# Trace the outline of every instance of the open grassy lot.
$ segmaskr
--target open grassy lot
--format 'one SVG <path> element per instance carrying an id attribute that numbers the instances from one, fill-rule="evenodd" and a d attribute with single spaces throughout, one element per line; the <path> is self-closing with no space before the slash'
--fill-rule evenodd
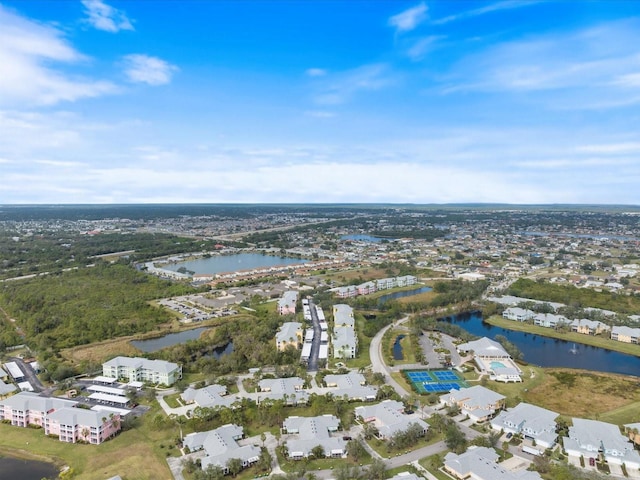
<path id="1" fill-rule="evenodd" d="M 178 451 L 174 444 L 174 439 L 178 434 L 173 429 L 155 430 L 151 428 L 151 419 L 159 409 L 156 405 L 148 414 L 144 416 L 136 427 L 120 434 L 115 438 L 100 445 L 91 445 L 71 444 L 60 442 L 56 439 L 47 437 L 42 429 L 20 428 L 0 423 L 0 451 L 13 456 L 33 455 L 40 459 L 50 459 L 59 466 L 67 465 L 73 469 L 78 480 L 102 480 L 118 474 L 125 475 L 127 479 L 145 479 L 171 480 L 172 476 L 165 459 L 169 455 L 178 455 Z"/>
<path id="2" fill-rule="evenodd" d="M 629 406 L 640 403 L 640 393 L 638 378 L 617 375 L 600 373 L 589 373 L 581 371 L 565 369 L 547 369 L 544 382 L 529 390 L 524 397 L 528 401 L 545 407 L 564 415 L 596 419 L 602 419 L 610 412 L 616 412 L 615 416 L 610 414 L 610 418 L 625 422 L 639 421 L 640 410 L 635 410 Z"/>
<path id="3" fill-rule="evenodd" d="M 436 297 L 437 293 L 430 291 L 431 292 L 426 292 L 397 299 L 397 301 L 403 305 L 408 305 L 414 303 L 428 303 Z M 415 284 L 412 288 L 416 288 Z"/>
<path id="4" fill-rule="evenodd" d="M 513 405 L 519 401 L 523 401 L 543 407 L 569 417 L 578 417 L 596 419 L 617 424 L 640 422 L 640 382 L 634 377 L 612 374 L 559 368 L 547 369 L 527 366 L 523 368 L 523 383 L 509 383 L 489 382 L 486 386 L 506 396 L 509 405 Z"/>
<path id="5" fill-rule="evenodd" d="M 574 332 L 562 332 L 549 328 L 532 325 L 522 322 L 512 321 L 499 316 L 492 316 L 484 321 L 492 325 L 498 326 L 507 329 L 532 333 L 543 336 L 560 339 L 572 342 L 595 346 L 636 356 L 640 356 L 640 345 L 620 342 L 600 336 L 596 336 L 586 335 Z"/>

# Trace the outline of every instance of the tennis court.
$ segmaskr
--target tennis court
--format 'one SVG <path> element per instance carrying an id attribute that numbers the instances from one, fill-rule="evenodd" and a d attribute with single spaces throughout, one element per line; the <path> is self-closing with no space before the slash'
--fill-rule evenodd
<path id="1" fill-rule="evenodd" d="M 416 391 L 421 394 L 428 393 L 443 393 L 448 392 L 453 389 L 467 388 L 468 386 L 464 379 L 455 372 L 450 370 L 422 370 L 418 371 L 405 371 L 403 372 Z"/>

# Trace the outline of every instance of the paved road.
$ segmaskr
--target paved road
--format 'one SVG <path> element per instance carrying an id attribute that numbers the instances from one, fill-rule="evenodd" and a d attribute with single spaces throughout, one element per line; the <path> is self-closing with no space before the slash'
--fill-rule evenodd
<path id="1" fill-rule="evenodd" d="M 385 376 L 385 382 L 393 387 L 402 397 L 407 396 L 411 393 L 395 381 L 391 376 L 391 370 L 384 361 L 381 346 L 381 342 L 384 335 L 390 328 L 403 324 L 408 321 L 409 317 L 405 317 L 394 324 L 388 325 L 377 333 L 370 343 L 370 357 L 372 365 L 372 371 L 383 373 Z"/>
<path id="2" fill-rule="evenodd" d="M 24 375 L 26 380 L 28 381 L 33 388 L 35 392 L 41 392 L 45 390 L 45 388 L 38 378 L 35 372 L 31 366 L 18 357 L 11 357 L 10 360 L 16 363 Z"/>
<path id="3" fill-rule="evenodd" d="M 318 317 L 316 308 L 313 302 L 309 301 L 309 308 L 312 319 L 312 323 L 314 332 L 314 336 L 307 369 L 310 372 L 317 372 L 318 370 L 319 351 L 321 342 L 321 333 L 320 322 Z"/>

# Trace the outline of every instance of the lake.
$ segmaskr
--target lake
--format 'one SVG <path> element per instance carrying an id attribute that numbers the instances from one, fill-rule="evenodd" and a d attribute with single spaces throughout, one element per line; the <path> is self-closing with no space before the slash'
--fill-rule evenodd
<path id="1" fill-rule="evenodd" d="M 532 364 L 544 367 L 565 367 L 629 375 L 640 376 L 640 357 L 629 355 L 600 348 L 577 343 L 574 350 L 574 343 L 530 333 L 509 330 L 483 322 L 480 312 L 473 312 L 440 319 L 458 325 L 473 335 L 494 339 L 498 335 L 502 335 L 519 348 L 524 355 L 524 360 Z"/>
<path id="2" fill-rule="evenodd" d="M 158 265 L 158 268 L 174 271 L 177 271 L 183 267 L 196 274 L 212 274 L 225 273 L 289 265 L 304 264 L 309 260 L 290 257 L 275 256 L 256 253 L 241 253 L 230 255 L 215 255 L 208 258 L 203 258 L 170 264 L 162 265 Z"/>
<path id="3" fill-rule="evenodd" d="M 378 298 L 378 303 L 381 304 L 391 299 L 396 299 L 416 295 L 427 292 L 432 291 L 431 287 L 424 286 L 416 289 L 410 290 L 399 291 L 383 295 Z"/>
<path id="4" fill-rule="evenodd" d="M 186 330 L 181 332 L 168 334 L 161 337 L 145 340 L 135 340 L 130 342 L 133 346 L 142 351 L 148 353 L 155 352 L 164 348 L 183 343 L 190 340 L 197 340 L 203 332 L 209 328 L 201 327 L 196 329 Z"/>
<path id="5" fill-rule="evenodd" d="M 0 477 L 8 479 L 31 480 L 53 479 L 57 479 L 59 471 L 54 465 L 49 463 L 36 461 L 19 459 L 7 457 L 0 457 Z"/>

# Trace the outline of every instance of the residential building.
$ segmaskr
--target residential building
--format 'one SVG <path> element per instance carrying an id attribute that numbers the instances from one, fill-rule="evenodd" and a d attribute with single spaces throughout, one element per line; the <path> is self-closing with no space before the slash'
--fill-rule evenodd
<path id="1" fill-rule="evenodd" d="M 278 301 L 277 310 L 280 315 L 295 314 L 296 312 L 296 306 L 298 298 L 298 292 L 290 290 L 291 291 L 285 291 L 282 296 Z"/>
<path id="2" fill-rule="evenodd" d="M 214 384 L 199 389 L 188 388 L 180 395 L 185 404 L 194 404 L 202 408 L 231 408 L 233 404 L 237 401 L 237 398 L 233 396 L 227 396 L 227 387 L 222 385 Z"/>
<path id="3" fill-rule="evenodd" d="M 287 405 L 294 405 L 298 403 L 306 403 L 308 399 L 308 393 L 304 388 L 304 380 L 298 377 L 288 377 L 290 378 L 264 379 L 258 383 L 260 394 L 258 397 L 258 404 L 262 400 L 268 399 L 273 400 L 284 400 Z"/>
<path id="4" fill-rule="evenodd" d="M 413 473 L 407 472 L 401 472 L 390 478 L 389 480 L 424 480 L 424 477 L 419 476 Z"/>
<path id="5" fill-rule="evenodd" d="M 399 432 L 405 431 L 413 424 L 418 424 L 425 435 L 429 427 L 425 422 L 415 416 L 404 414 L 404 405 L 400 402 L 392 400 L 386 400 L 381 403 L 369 406 L 362 406 L 356 407 L 355 412 L 356 418 L 361 417 L 365 423 L 373 422 L 378 431 L 379 438 L 383 439 L 387 439 Z"/>
<path id="6" fill-rule="evenodd" d="M 504 431 L 505 433 L 520 434 L 526 439 L 536 442 L 536 445 L 544 449 L 551 448 L 555 445 L 557 437 L 555 420 L 559 415 L 558 413 L 533 405 L 525 403 L 520 403 L 516 407 L 509 409 L 503 411 L 490 421 L 492 429 L 499 431 Z"/>
<path id="7" fill-rule="evenodd" d="M 113 378 L 119 379 L 123 378 L 129 381 L 141 381 L 170 386 L 182 377 L 182 366 L 174 363 L 161 360 L 151 360 L 139 357 L 130 357 L 118 356 L 103 364 L 103 376 Z"/>
<path id="8" fill-rule="evenodd" d="M 518 307 L 509 307 L 503 311 L 502 316 L 507 319 L 515 321 L 524 322 L 533 318 L 535 314 L 532 310 L 525 309 Z"/>
<path id="9" fill-rule="evenodd" d="M 47 415 L 45 421 L 45 433 L 48 435 L 58 435 L 59 440 L 63 442 L 74 443 L 81 441 L 92 444 L 101 444 L 109 438 L 117 434 L 121 428 L 121 420 L 119 414 L 113 413 L 107 416 L 103 412 L 78 408 L 72 408 L 66 407 L 55 411 Z"/>
<path id="10" fill-rule="evenodd" d="M 0 380 L 0 399 L 1 399 L 13 393 L 17 389 L 14 384 L 6 383 L 4 381 Z"/>
<path id="11" fill-rule="evenodd" d="M 447 453 L 444 458 L 444 470 L 456 479 L 491 480 L 541 480 L 542 477 L 536 472 L 525 470 L 511 471 L 506 469 L 498 463 L 499 456 L 493 449 L 485 447 L 476 447 L 472 446 L 465 452 L 459 455 L 452 452 Z"/>
<path id="12" fill-rule="evenodd" d="M 229 424 L 207 432 L 198 432 L 189 434 L 185 436 L 183 443 L 191 451 L 203 450 L 207 453 L 201 460 L 202 469 L 205 470 L 210 466 L 219 466 L 225 473 L 229 473 L 227 462 L 234 457 L 241 460 L 243 469 L 258 461 L 261 453 L 260 448 L 254 445 L 239 446 L 238 441 L 243 438 L 243 427 L 233 424 Z"/>
<path id="13" fill-rule="evenodd" d="M 602 322 L 593 320 L 585 319 L 576 319 L 571 322 L 571 327 L 572 331 L 583 334 L 590 335 L 597 335 L 605 332 L 611 330 L 610 326 Z"/>
<path id="14" fill-rule="evenodd" d="M 333 308 L 334 326 L 337 327 L 344 326 L 353 327 L 355 326 L 355 322 L 353 310 L 349 305 L 343 304 L 334 304 Z"/>
<path id="15" fill-rule="evenodd" d="M 345 448 L 345 441 L 340 437 L 330 435 L 339 429 L 339 421 L 334 415 L 323 415 L 314 417 L 303 417 L 295 416 L 287 418 L 283 424 L 283 430 L 288 434 L 298 435 L 298 438 L 287 440 L 286 444 L 289 458 L 298 460 L 311 456 L 314 448 L 318 446 L 322 447 L 326 457 L 336 457 L 340 458 L 346 454 Z"/>
<path id="16" fill-rule="evenodd" d="M 625 326 L 614 326 L 611 330 L 611 339 L 625 343 L 629 343 L 638 344 L 639 342 L 638 340 L 640 336 L 640 328 L 633 328 Z"/>
<path id="17" fill-rule="evenodd" d="M 562 325 L 568 325 L 571 323 L 565 316 L 547 313 L 537 313 L 534 317 L 534 325 L 540 326 L 548 328 L 556 328 Z"/>
<path id="18" fill-rule="evenodd" d="M 440 401 L 443 405 L 448 406 L 457 405 L 460 409 L 461 413 L 469 416 L 469 418 L 475 422 L 481 422 L 493 417 L 497 411 L 501 410 L 505 404 L 505 397 L 495 392 L 480 385 L 458 390 L 454 390 L 440 397 Z"/>
<path id="19" fill-rule="evenodd" d="M 0 420 L 7 420 L 14 426 L 25 427 L 32 425 L 43 427 L 45 426 L 45 419 L 47 415 L 59 409 L 75 406 L 78 402 L 54 397 L 42 397 L 35 393 L 31 392 L 21 392 L 0 401 Z"/>
<path id="20" fill-rule="evenodd" d="M 325 375 L 324 381 L 328 388 L 336 388 L 329 393 L 335 398 L 346 398 L 352 401 L 374 401 L 377 397 L 378 388 L 373 386 L 366 385 L 366 381 L 363 374 L 351 372 L 351 373 L 339 375 Z"/>
<path id="21" fill-rule="evenodd" d="M 341 359 L 356 358 L 358 343 L 358 338 L 355 331 L 352 327 L 340 327 L 334 328 L 333 339 L 333 354 L 334 358 L 343 358 Z"/>
<path id="22" fill-rule="evenodd" d="M 297 322 L 285 322 L 276 334 L 276 345 L 278 350 L 281 351 L 285 350 L 290 345 L 297 349 L 300 347 L 303 337 L 303 331 L 302 324 Z"/>
<path id="23" fill-rule="evenodd" d="M 618 426 L 611 424 L 594 420 L 573 418 L 573 426 L 569 427 L 568 437 L 563 438 L 564 451 L 571 457 L 578 458 L 582 457 L 586 460 L 591 459 L 598 460 L 602 459 L 609 463 L 619 465 L 624 464 L 628 471 L 632 470 L 637 472 L 640 467 L 640 456 L 628 438 L 621 434 Z"/>

